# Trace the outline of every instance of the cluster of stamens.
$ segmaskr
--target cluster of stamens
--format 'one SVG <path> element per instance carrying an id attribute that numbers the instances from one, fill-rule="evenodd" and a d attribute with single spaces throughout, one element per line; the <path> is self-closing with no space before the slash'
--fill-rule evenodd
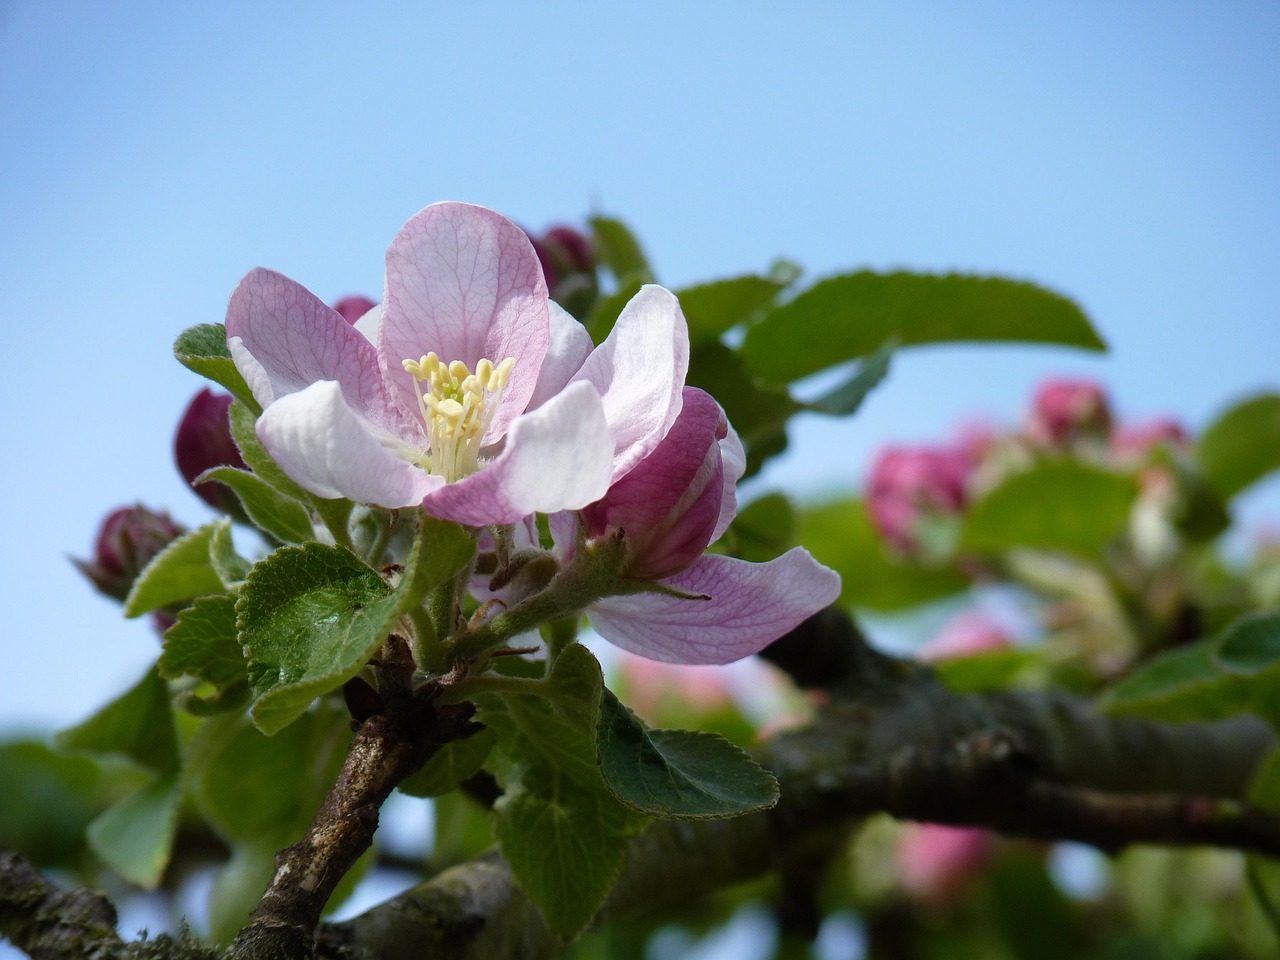
<path id="1" fill-rule="evenodd" d="M 510 356 L 497 365 L 487 359 L 480 359 L 473 374 L 463 361 L 456 360 L 447 364 L 432 351 L 417 361 L 405 359 L 402 366 L 413 377 L 429 451 L 420 466 L 452 483 L 476 471 L 484 435 L 497 408 L 515 361 Z"/>

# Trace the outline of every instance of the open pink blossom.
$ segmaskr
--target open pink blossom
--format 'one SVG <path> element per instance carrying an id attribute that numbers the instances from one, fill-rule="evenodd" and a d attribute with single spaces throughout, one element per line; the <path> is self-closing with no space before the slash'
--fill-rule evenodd
<path id="1" fill-rule="evenodd" d="M 430 205 L 407 222 L 389 246 L 382 306 L 353 325 L 293 280 L 263 268 L 249 273 L 232 294 L 227 317 L 228 348 L 263 410 L 255 429 L 270 454 L 295 481 L 316 495 L 396 508 L 421 504 L 429 514 L 471 525 L 511 524 L 533 513 L 578 509 L 603 495 L 610 482 L 653 450 L 678 413 L 688 358 L 687 328 L 674 296 L 658 287 L 646 288 L 625 308 L 608 340 L 595 350 L 579 324 L 550 302 L 537 257 L 523 230 L 492 211 L 458 202 Z"/>
<path id="2" fill-rule="evenodd" d="M 611 486 L 605 497 L 580 512 L 589 537 L 622 533 L 628 550 L 624 574 L 632 579 L 656 581 L 661 589 L 604 598 L 591 605 L 587 614 L 598 633 L 619 647 L 652 660 L 689 664 L 726 664 L 755 653 L 839 596 L 840 578 L 799 547 L 767 563 L 755 564 L 725 556 L 704 554 L 706 547 L 722 535 L 736 512 L 735 484 L 746 468 L 743 447 L 715 400 L 702 391 L 687 387 L 678 419 L 652 452 Z"/>

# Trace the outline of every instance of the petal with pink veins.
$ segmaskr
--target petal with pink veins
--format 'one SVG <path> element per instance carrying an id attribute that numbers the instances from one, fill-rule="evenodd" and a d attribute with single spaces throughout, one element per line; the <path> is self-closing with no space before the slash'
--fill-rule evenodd
<path id="1" fill-rule="evenodd" d="M 798 547 L 767 563 L 756 564 L 718 555 L 705 555 L 687 570 L 665 581 L 665 585 L 689 594 L 706 596 L 710 599 L 689 599 L 653 592 L 606 598 L 592 605 L 587 614 L 598 633 L 617 646 L 650 659 L 671 663 L 726 664 L 756 653 L 839 596 L 840 576 L 817 562 L 806 550 Z"/>
<path id="2" fill-rule="evenodd" d="M 417 360 L 432 351 L 444 362 L 462 361 L 473 373 L 482 357 L 496 364 L 511 356 L 516 362 L 505 387 L 503 399 L 486 433 L 486 443 L 502 438 L 514 418 L 524 411 L 536 385 L 549 342 L 547 290 L 538 258 L 525 232 L 492 210 L 468 204 L 449 202 L 430 205 L 410 219 L 394 238 L 387 252 L 383 319 L 378 347 L 393 388 L 405 409 L 417 410 L 413 379 L 401 369 L 403 359 Z"/>

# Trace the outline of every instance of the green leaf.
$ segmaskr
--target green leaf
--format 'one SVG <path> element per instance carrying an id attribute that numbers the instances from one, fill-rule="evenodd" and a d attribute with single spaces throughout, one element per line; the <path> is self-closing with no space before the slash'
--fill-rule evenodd
<path id="1" fill-rule="evenodd" d="M 225 590 L 230 591 L 236 590 L 247 575 L 252 565 L 249 561 L 239 555 L 236 550 L 232 536 L 230 522 L 218 524 L 212 535 L 209 545 L 209 554 L 211 566 Z"/>
<path id="2" fill-rule="evenodd" d="M 1266 393 L 1249 398 L 1224 412 L 1201 435 L 1197 448 L 1197 458 L 1209 482 L 1223 497 L 1231 498 L 1280 466 L 1280 394 Z"/>
<path id="3" fill-rule="evenodd" d="M 260 528 L 278 540 L 288 543 L 301 543 L 314 538 L 315 534 L 309 512 L 301 503 L 281 493 L 269 483 L 253 473 L 228 466 L 219 466 L 206 471 L 196 478 L 196 483 L 211 481 L 224 483 L 235 492 L 250 519 Z"/>
<path id="4" fill-rule="evenodd" d="M 181 704 L 191 712 L 203 715 L 240 706 L 249 698 L 249 689 L 245 658 L 238 638 L 234 598 L 224 595 L 196 599 L 192 606 L 179 613 L 176 623 L 165 633 L 162 654 L 157 665 L 161 676 L 172 680 L 188 674 L 216 688 L 212 697 L 201 697 L 191 693 Z"/>
<path id="5" fill-rule="evenodd" d="M 126 798 L 97 817 L 88 827 L 87 835 L 90 846 L 100 857 L 128 881 L 146 889 L 153 889 L 158 886 L 168 862 L 176 829 L 180 792 L 177 772 L 158 779 L 145 789 Z"/>
<path id="6" fill-rule="evenodd" d="M 194 372 L 225 387 L 231 394 L 255 412 L 260 413 L 261 409 L 235 365 L 227 346 L 225 326 L 221 324 L 199 324 L 184 331 L 174 343 L 174 353 L 179 362 Z"/>
<path id="7" fill-rule="evenodd" d="M 197 597 L 225 592 L 225 586 L 212 561 L 213 546 L 220 530 L 228 536 L 230 520 L 222 519 L 194 530 L 173 541 L 153 558 L 134 583 L 124 605 L 125 616 L 131 618 Z"/>
<path id="8" fill-rule="evenodd" d="M 311 495 L 285 474 L 272 458 L 256 435 L 255 427 L 257 415 L 254 410 L 242 403 L 236 402 L 230 406 L 229 415 L 231 434 L 245 462 L 255 474 L 270 484 L 286 497 L 305 503 L 310 502 Z"/>
<path id="9" fill-rule="evenodd" d="M 1022 649 L 1008 649 L 946 659 L 931 664 L 941 681 L 956 693 L 973 693 L 1006 688 L 1028 668 L 1040 663 L 1041 658 L 1035 651 Z"/>
<path id="10" fill-rule="evenodd" d="M 373 570 L 346 548 L 313 543 L 280 549 L 258 563 L 247 578 L 236 605 L 239 636 L 249 660 L 249 683 L 255 699 L 252 715 L 262 732 L 273 734 L 297 718 L 316 697 L 337 688 L 357 673 L 377 650 L 399 619 L 424 598 L 428 590 L 460 572 L 474 550 L 474 540 L 459 525 L 426 517 L 395 591 Z"/>
<path id="11" fill-rule="evenodd" d="M 99 754 L 123 756 L 142 767 L 160 774 L 167 774 L 178 769 L 179 756 L 168 686 L 153 667 L 130 689 L 83 722 L 59 734 L 56 742 L 61 749 Z"/>
<path id="12" fill-rule="evenodd" d="M 636 277 L 641 278 L 641 282 L 653 282 L 654 276 L 646 257 L 637 239 L 628 227 L 619 219 L 597 216 L 589 220 L 598 262 L 610 271 L 619 282 Z"/>
<path id="13" fill-rule="evenodd" d="M 1280 750 L 1272 750 L 1259 766 L 1250 784 L 1246 799 L 1249 804 L 1274 813 L 1280 813 Z"/>
<path id="14" fill-rule="evenodd" d="M 749 274 L 684 288 L 676 292 L 688 324 L 691 345 L 696 345 L 704 341 L 717 340 L 731 328 L 757 319 L 764 309 L 773 304 L 779 294 L 788 284 L 772 278 Z"/>
<path id="15" fill-rule="evenodd" d="M 1216 656 L 1217 662 L 1227 671 L 1252 675 L 1280 664 L 1280 612 L 1247 616 L 1233 623 L 1219 638 Z"/>
<path id="16" fill-rule="evenodd" d="M 676 819 L 724 818 L 773 807 L 779 798 L 777 780 L 741 749 L 716 734 L 683 730 L 646 730 L 607 688 L 603 693 L 597 739 L 601 771 L 608 787 L 621 802 L 649 816 Z"/>
<path id="17" fill-rule="evenodd" d="M 483 718 L 498 739 L 490 764 L 505 792 L 490 812 L 495 834 L 517 880 L 556 934 L 568 940 L 581 931 L 596 913 L 615 881 L 629 840 L 646 821 L 618 801 L 604 785 L 595 758 L 595 727 L 603 685 L 599 665 L 587 649 L 573 643 L 561 653 L 545 683 L 530 682 L 521 692 L 482 697 Z"/>
<path id="18" fill-rule="evenodd" d="M 903 346 L 952 341 L 988 341 L 1050 343 L 1099 350 L 1105 346 L 1079 308 L 1071 300 L 1032 284 L 1000 278 L 952 274 L 946 276 L 898 272 L 886 274 L 864 271 L 824 279 L 786 304 L 773 309 L 748 331 L 741 353 L 749 368 L 767 382 L 787 383 L 845 361 L 869 355 L 894 338 Z"/>
<path id="19" fill-rule="evenodd" d="M 960 592 L 969 586 L 969 580 L 954 565 L 928 566 L 901 560 L 889 553 L 872 526 L 863 504 L 855 499 L 842 499 L 804 509 L 800 514 L 798 541 L 809 549 L 816 559 L 840 573 L 842 580 L 841 603 L 882 612 L 894 612 Z"/>
<path id="20" fill-rule="evenodd" d="M 963 549 L 996 552 L 1020 546 L 1085 554 L 1095 553 L 1125 531 L 1136 488 L 1133 478 L 1069 460 L 1047 461 L 1010 477 L 973 504 L 965 517 L 961 540 Z"/>
<path id="21" fill-rule="evenodd" d="M 495 743 L 495 738 L 491 731 L 483 730 L 464 739 L 450 742 L 438 750 L 420 770 L 399 784 L 397 789 L 408 795 L 416 797 L 438 797 L 455 790 L 460 783 L 480 771 Z"/>
<path id="22" fill-rule="evenodd" d="M 747 452 L 747 475 L 753 475 L 768 458 L 786 448 L 786 425 L 791 416 L 804 410 L 805 406 L 792 398 L 786 389 L 762 383 L 745 368 L 738 354 L 719 342 L 709 340 L 692 350 L 687 380 L 688 384 L 704 390 L 716 398 L 742 440 Z"/>
<path id="23" fill-rule="evenodd" d="M 642 278 L 628 277 L 619 282 L 618 289 L 607 296 L 597 299 L 584 323 L 595 344 L 600 345 L 612 330 L 622 310 L 643 285 L 647 281 Z"/>
<path id="24" fill-rule="evenodd" d="M 886 344 L 862 363 L 847 381 L 816 400 L 804 404 L 806 410 L 834 416 L 849 416 L 857 411 L 869 393 L 881 383 L 889 372 L 890 361 L 896 344 L 891 342 Z"/>
<path id="25" fill-rule="evenodd" d="M 1275 936 L 1280 938 L 1280 861 L 1251 853 L 1246 858 L 1246 876 L 1249 889 L 1262 913 Z"/>

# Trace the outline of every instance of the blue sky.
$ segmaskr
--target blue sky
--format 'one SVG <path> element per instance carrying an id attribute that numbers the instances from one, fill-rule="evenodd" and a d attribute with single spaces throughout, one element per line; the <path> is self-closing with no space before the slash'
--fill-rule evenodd
<path id="1" fill-rule="evenodd" d="M 813 277 L 857 266 L 988 272 L 1035 280 L 1078 299 L 1113 347 L 1106 358 L 1033 347 L 932 348 L 903 354 L 890 380 L 854 421 L 801 423 L 791 452 L 764 484 L 805 494 L 857 482 L 880 443 L 941 439 L 973 413 L 1014 421 L 1037 380 L 1052 373 L 1104 378 L 1122 415 L 1176 414 L 1197 428 L 1233 397 L 1280 385 L 1280 181 L 1280 7 L 1269 3 L 807 3 L 782 14 L 776 4 L 384 3 L 345 7 L 322 3 L 112 4 L 0 1 L 0 290 L 7 315 L 0 371 L 9 557 L 0 590 L 8 615 L 0 690 L 0 727 L 61 725 L 81 717 L 135 678 L 158 649 L 152 633 L 91 593 L 64 557 L 87 552 L 99 518 L 115 505 L 141 500 L 195 526 L 210 516 L 170 466 L 171 430 L 199 381 L 170 358 L 171 339 L 189 324 L 221 320 L 233 285 L 254 265 L 273 266 L 325 297 L 380 292 L 383 250 L 402 221 L 430 201 L 455 198 L 485 204 L 534 229 L 601 210 L 631 221 L 668 286 L 763 268 L 779 254 L 800 262 Z M 1275 487 L 1254 497 L 1249 519 L 1280 518 Z"/>

